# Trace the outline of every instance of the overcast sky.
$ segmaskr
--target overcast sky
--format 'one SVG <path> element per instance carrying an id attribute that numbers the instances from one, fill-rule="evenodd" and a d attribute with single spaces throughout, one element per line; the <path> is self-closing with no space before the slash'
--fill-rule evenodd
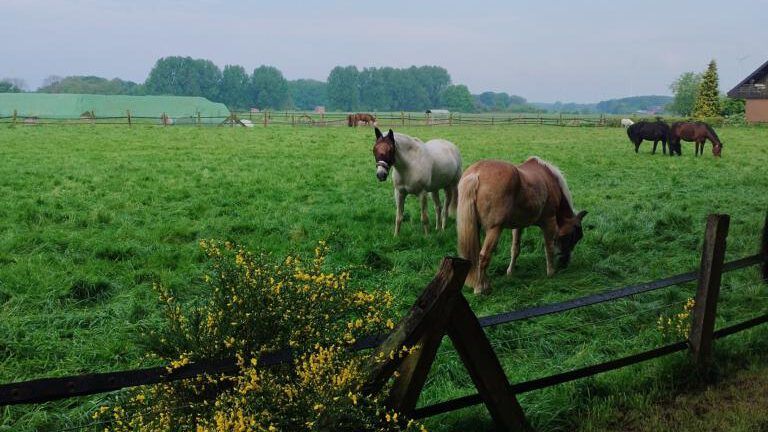
<path id="1" fill-rule="evenodd" d="M 380 66 L 440 65 L 448 69 L 454 83 L 466 84 L 474 94 L 489 90 L 521 95 L 531 101 L 591 102 L 634 95 L 669 94 L 669 84 L 684 71 L 702 71 L 713 57 L 719 65 L 721 91 L 726 91 L 768 59 L 767 0 L 721 1 L 504 1 L 356 0 L 291 1 L 135 0 L 0 0 L 0 77 L 23 78 L 33 90 L 49 75 L 94 75 L 143 82 L 158 57 L 177 55 L 209 59 L 218 65 L 240 64 L 250 71 L 262 64 L 277 66 L 288 79 L 309 78 L 324 80 L 335 65 Z"/>

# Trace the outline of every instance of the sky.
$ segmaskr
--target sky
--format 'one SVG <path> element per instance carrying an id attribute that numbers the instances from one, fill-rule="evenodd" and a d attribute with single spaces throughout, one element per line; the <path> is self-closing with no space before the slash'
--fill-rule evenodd
<path id="1" fill-rule="evenodd" d="M 768 28 L 765 24 L 766 0 L 698 1 L 514 1 L 390 0 L 373 2 L 336 0 L 310 1 L 183 0 L 0 0 L 0 78 L 22 78 L 33 91 L 49 76 L 92 75 L 143 82 L 158 58 L 176 55 L 210 59 L 222 69 L 226 64 L 240 64 L 250 71 L 263 64 L 278 67 L 288 79 L 308 78 L 324 80 L 336 65 L 364 67 L 437 65 L 447 68 L 454 83 L 467 85 L 471 92 L 501 91 L 522 96 L 533 102 L 590 102 L 636 95 L 670 94 L 669 85 L 684 71 L 703 71 L 712 58 L 718 62 L 721 91 L 726 92 L 768 59 Z"/>

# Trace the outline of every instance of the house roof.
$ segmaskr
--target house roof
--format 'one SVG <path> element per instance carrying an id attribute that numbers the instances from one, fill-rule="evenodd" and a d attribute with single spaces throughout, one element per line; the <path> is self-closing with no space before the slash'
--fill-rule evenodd
<path id="1" fill-rule="evenodd" d="M 759 67 L 727 93 L 728 97 L 736 98 L 759 99 L 768 98 L 768 91 L 764 87 L 762 90 L 746 87 L 756 81 L 757 81 L 768 75 L 768 60 Z"/>

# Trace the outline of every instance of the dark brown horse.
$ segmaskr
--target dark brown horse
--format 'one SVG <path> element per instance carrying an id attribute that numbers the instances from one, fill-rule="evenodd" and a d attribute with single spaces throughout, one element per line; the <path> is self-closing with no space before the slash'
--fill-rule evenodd
<path id="1" fill-rule="evenodd" d="M 485 273 L 502 231 L 506 228 L 512 229 L 512 255 L 507 274 L 511 274 L 520 251 L 520 242 L 523 228 L 533 225 L 539 226 L 543 231 L 548 275 L 552 276 L 555 272 L 554 259 L 556 251 L 559 256 L 559 265 L 564 268 L 568 265 L 572 250 L 583 235 L 581 222 L 587 211 L 574 212 L 571 195 L 564 177 L 556 167 L 541 159 L 534 157 L 517 166 L 503 161 L 493 160 L 480 161 L 470 166 L 461 177 L 458 188 L 459 193 L 457 215 L 458 249 L 462 257 L 471 261 L 472 265 L 466 282 L 473 287 L 476 294 L 487 293 L 491 286 Z M 480 227 L 485 231 L 485 238 L 481 249 L 480 242 Z"/>
<path id="2" fill-rule="evenodd" d="M 652 152 L 652 154 L 655 154 L 659 140 L 661 141 L 664 155 L 667 153 L 667 142 L 670 129 L 668 125 L 659 119 L 654 122 L 642 121 L 630 125 L 627 129 L 627 134 L 629 138 L 635 146 L 636 153 L 638 153 L 640 144 L 644 140 L 654 141 Z M 670 147 L 670 155 L 673 154 Z"/>
<path id="3" fill-rule="evenodd" d="M 679 156 L 681 153 L 681 139 L 689 142 L 693 141 L 695 144 L 695 155 L 703 154 L 704 143 L 707 139 L 712 143 L 713 147 L 712 151 L 714 156 L 720 157 L 723 145 L 713 128 L 709 125 L 703 122 L 676 122 L 671 125 L 670 130 L 670 152 L 675 151 Z"/>

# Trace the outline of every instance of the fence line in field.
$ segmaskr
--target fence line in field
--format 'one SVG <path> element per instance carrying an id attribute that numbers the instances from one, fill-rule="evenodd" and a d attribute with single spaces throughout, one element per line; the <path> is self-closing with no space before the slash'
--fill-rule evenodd
<path id="1" fill-rule="evenodd" d="M 477 318 L 460 292 L 469 267 L 466 261 L 455 258 L 444 259 L 441 269 L 416 302 L 411 310 L 388 336 L 372 335 L 361 339 L 353 346 L 354 350 L 371 349 L 386 353 L 394 347 L 420 345 L 421 349 L 407 362 L 398 357 L 376 366 L 369 379 L 369 390 L 376 392 L 395 372 L 399 371 L 389 399 L 390 406 L 403 412 L 407 416 L 419 419 L 485 402 L 497 425 L 512 430 L 527 430 L 527 421 L 514 395 L 590 376 L 689 349 L 695 368 L 700 372 L 708 369 L 711 359 L 712 341 L 768 322 L 768 313 L 716 331 L 714 323 L 722 273 L 761 264 L 763 281 L 768 281 L 768 214 L 763 227 L 761 248 L 758 254 L 725 263 L 724 258 L 730 217 L 726 215 L 709 215 L 699 270 L 658 280 L 551 304 Z M 692 324 L 688 339 L 621 358 L 516 384 L 508 382 L 483 328 L 570 310 L 665 288 L 698 279 Z M 76 396 L 99 393 L 129 387 L 191 378 L 203 374 L 234 373 L 238 368 L 236 358 L 201 361 L 170 371 L 163 367 L 27 381 L 0 386 L 0 406 L 27 403 L 38 403 Z M 418 408 L 416 403 L 444 334 L 450 336 L 479 393 Z M 289 349 L 260 356 L 258 366 L 265 367 L 292 361 L 293 354 Z"/>
<path id="2" fill-rule="evenodd" d="M 75 117 L 24 115 L 14 111 L 14 115 L 0 116 L 0 124 L 33 126 L 38 125 L 85 125 L 170 126 L 174 125 L 195 126 L 250 126 L 335 127 L 348 126 L 348 113 L 315 113 L 286 111 L 278 112 L 266 111 L 255 113 L 231 113 L 227 116 L 207 116 L 200 114 L 173 117 L 163 113 L 157 116 L 136 116 L 127 111 L 125 116 L 101 116 L 91 111 L 91 115 Z M 493 126 L 516 125 L 541 125 L 566 127 L 581 126 L 603 127 L 619 125 L 618 120 L 609 118 L 604 115 L 597 117 L 589 117 L 557 114 L 514 114 L 510 113 L 478 114 L 452 113 L 445 115 L 435 115 L 427 113 L 401 113 L 383 113 L 376 115 L 377 125 L 392 127 L 423 126 Z"/>

